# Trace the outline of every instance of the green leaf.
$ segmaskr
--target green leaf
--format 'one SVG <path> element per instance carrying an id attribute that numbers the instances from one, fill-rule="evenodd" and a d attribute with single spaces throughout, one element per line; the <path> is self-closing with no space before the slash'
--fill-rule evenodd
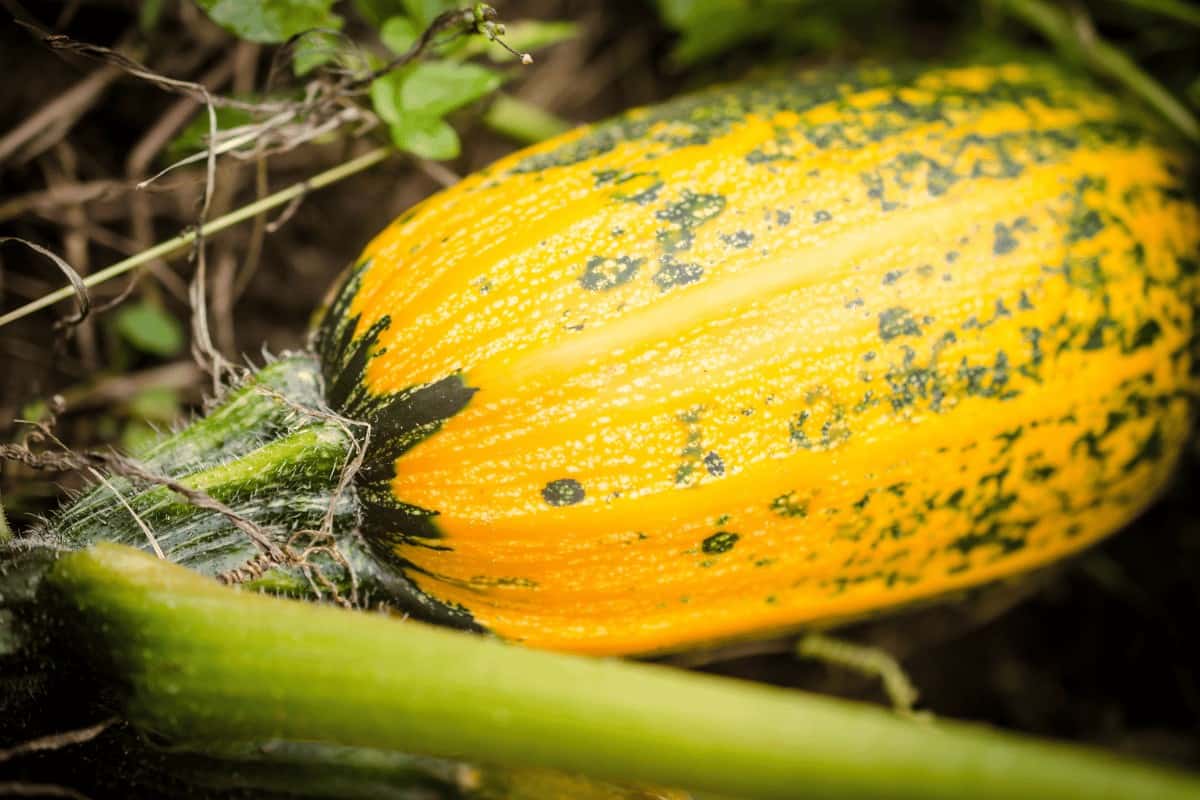
<path id="1" fill-rule="evenodd" d="M 1124 4 L 1140 9 L 1159 14 L 1185 24 L 1200 27 L 1200 9 L 1187 0 L 1124 0 Z"/>
<path id="2" fill-rule="evenodd" d="M 281 42 L 300 32 L 314 28 L 340 28 L 341 19 L 330 10 L 335 0 L 196 0 L 197 4 L 218 24 L 240 38 L 260 43 L 276 43 Z"/>
<path id="3" fill-rule="evenodd" d="M 574 38 L 579 34 L 579 27 L 576 23 L 564 21 L 550 21 L 524 20 L 505 25 L 506 31 L 503 37 L 504 41 L 518 51 L 538 49 Z"/>
<path id="4" fill-rule="evenodd" d="M 478 65 L 438 61 L 418 64 L 379 78 L 371 86 L 371 96 L 376 112 L 389 126 L 393 142 L 401 149 L 429 159 L 444 160 L 456 157 L 460 151 L 459 139 L 453 128 L 440 118 L 446 113 L 469 103 L 494 90 L 503 81 L 499 74 Z"/>
<path id="5" fill-rule="evenodd" d="M 318 67 L 336 59 L 343 54 L 344 46 L 344 39 L 334 31 L 326 30 L 313 30 L 302 36 L 295 44 L 292 57 L 292 64 L 294 75 L 303 76 Z M 341 22 L 340 17 L 337 21 L 337 28 L 340 29 Z"/>
<path id="6" fill-rule="evenodd" d="M 572 22 L 526 20 L 505 24 L 506 32 L 501 38 L 505 43 L 518 52 L 535 51 L 575 37 L 579 34 L 579 26 Z M 514 56 L 497 43 L 482 36 L 475 36 L 470 39 L 468 45 L 463 52 L 463 56 L 485 55 L 494 62 L 499 63 L 511 62 Z"/>
<path id="7" fill-rule="evenodd" d="M 784 39 L 792 35 L 795 23 L 806 21 L 811 29 L 815 17 L 822 17 L 826 24 L 842 11 L 841 6 L 845 5 L 862 12 L 861 3 L 821 4 L 808 0 L 655 0 L 661 15 L 666 23 L 682 35 L 672 53 L 673 59 L 682 64 L 690 64 L 710 58 L 752 38 Z M 868 8 L 875 4 L 867 3 Z"/>
<path id="8" fill-rule="evenodd" d="M 399 106 L 406 111 L 416 111 L 428 116 L 441 116 L 448 112 L 466 105 L 496 89 L 502 82 L 501 76 L 493 71 L 475 64 L 461 64 L 445 61 L 433 61 L 416 65 L 404 78 L 399 94 Z"/>
<path id="9" fill-rule="evenodd" d="M 419 35 L 418 29 L 408 18 L 401 16 L 395 16 L 386 20 L 380 29 L 380 37 L 385 46 L 394 53 L 398 55 L 406 53 L 416 41 Z"/>
<path id="10" fill-rule="evenodd" d="M 384 122 L 391 124 L 398 123 L 402 116 L 398 102 L 399 91 L 408 70 L 397 70 L 378 78 L 371 83 L 370 94 L 375 112 Z"/>
<path id="11" fill-rule="evenodd" d="M 460 142 L 454 129 L 443 120 L 435 116 L 427 116 L 407 111 L 401 121 L 389 125 L 392 138 L 397 147 L 424 158 L 435 160 L 447 160 L 456 157 L 460 151 Z"/>
<path id="12" fill-rule="evenodd" d="M 19 415 L 20 419 L 32 422 L 39 422 L 49 418 L 49 408 L 47 404 L 44 400 L 34 400 L 22 406 Z"/>
<path id="13" fill-rule="evenodd" d="M 176 355 L 183 349 L 184 343 L 183 327 L 178 320 L 159 307 L 145 302 L 123 306 L 116 314 L 115 321 L 116 330 L 130 345 L 143 352 L 162 357 L 171 357 Z"/>
<path id="14" fill-rule="evenodd" d="M 537 106 L 505 94 L 499 94 L 483 118 L 484 123 L 490 128 L 523 144 L 535 143 L 562 133 L 571 127 L 569 123 Z"/>
<path id="15" fill-rule="evenodd" d="M 656 0 L 661 14 L 669 26 L 680 32 L 681 37 L 672 54 L 675 59 L 684 64 L 694 63 L 721 52 L 767 28 L 769 22 L 768 15 L 747 0 Z"/>
<path id="16" fill-rule="evenodd" d="M 373 27 L 378 29 L 388 18 L 404 12 L 402 0 L 354 0 L 354 5 L 359 14 Z"/>
<path id="17" fill-rule="evenodd" d="M 403 0 L 403 5 L 408 14 L 422 31 L 427 28 L 439 14 L 463 6 L 470 5 L 466 2 L 455 2 L 455 0 Z"/>

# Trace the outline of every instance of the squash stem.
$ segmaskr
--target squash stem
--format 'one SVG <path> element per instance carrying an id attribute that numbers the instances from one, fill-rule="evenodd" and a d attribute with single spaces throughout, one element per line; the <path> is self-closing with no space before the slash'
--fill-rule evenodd
<path id="1" fill-rule="evenodd" d="M 376 564 L 355 532 L 359 506 L 349 481 L 363 433 L 329 412 L 321 401 L 321 371 L 313 355 L 290 354 L 264 366 L 230 389 L 200 418 L 163 439 L 131 461 L 114 462 L 112 474 L 63 509 L 48 526 L 46 536 L 68 549 L 81 549 L 100 541 L 110 541 L 152 552 L 199 573 L 281 594 L 367 603 L 380 591 L 376 585 L 383 568 Z"/>
<path id="2" fill-rule="evenodd" d="M 133 723 L 190 748 L 281 740 L 408 751 L 497 764 L 554 768 L 611 778 L 640 780 L 750 798 L 957 798 L 1044 797 L 1067 798 L 1190 798 L 1200 796 L 1200 780 L 1177 772 L 1071 746 L 1042 742 L 958 722 L 913 722 L 874 707 L 652 665 L 539 652 L 413 622 L 236 591 L 130 548 L 101 544 L 59 557 L 42 584 L 41 609 L 53 609 L 53 617 L 127 693 L 125 712 Z"/>

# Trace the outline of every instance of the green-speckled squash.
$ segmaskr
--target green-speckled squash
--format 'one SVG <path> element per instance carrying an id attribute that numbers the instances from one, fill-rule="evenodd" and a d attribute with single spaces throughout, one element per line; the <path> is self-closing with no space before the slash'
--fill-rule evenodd
<path id="1" fill-rule="evenodd" d="M 1185 163 L 1107 95 L 1050 67 L 1013 64 L 993 67 L 807 72 L 707 91 L 582 129 L 509 157 L 412 209 L 373 241 L 338 292 L 318 331 L 328 401 L 338 412 L 374 423 L 371 458 L 359 481 L 367 541 L 427 598 L 506 638 L 541 647 L 601 653 L 645 652 L 863 614 L 1026 570 L 1077 550 L 1122 526 L 1160 491 L 1184 440 L 1194 389 L 1192 341 L 1200 220 L 1185 187 Z"/>
<path id="2" fill-rule="evenodd" d="M 336 290 L 315 335 L 319 356 L 296 354 L 267 365 L 197 421 L 140 456 L 148 471 L 165 474 L 224 503 L 230 515 L 194 507 L 163 487 L 116 476 L 66 509 L 51 526 L 68 547 L 108 539 L 154 550 L 203 573 L 264 590 L 394 607 L 545 648 L 602 653 L 644 653 L 852 618 L 1031 569 L 1077 550 L 1122 526 L 1163 488 L 1186 436 L 1195 390 L 1195 310 L 1200 279 L 1200 221 L 1184 158 L 1114 99 L 1049 66 L 1019 65 L 807 72 L 714 89 L 573 132 L 505 159 L 412 209 L 376 239 Z M 369 441 L 349 494 L 341 479 L 369 428 Z"/>

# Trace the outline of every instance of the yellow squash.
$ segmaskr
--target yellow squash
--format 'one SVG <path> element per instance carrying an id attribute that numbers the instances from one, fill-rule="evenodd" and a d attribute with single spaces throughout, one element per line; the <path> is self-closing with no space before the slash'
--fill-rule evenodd
<path id="1" fill-rule="evenodd" d="M 406 213 L 371 243 L 324 316 L 318 335 L 331 406 L 373 424 L 371 454 L 358 479 L 366 540 L 411 583 L 414 606 L 538 647 L 598 653 L 643 653 L 859 616 L 1034 568 L 1075 551 L 1126 524 L 1164 487 L 1185 438 L 1195 389 L 1193 347 L 1200 217 L 1187 192 L 1187 163 L 1114 99 L 1049 66 L 1013 64 L 962 68 L 803 72 L 711 90 L 576 131 L 504 159 Z"/>

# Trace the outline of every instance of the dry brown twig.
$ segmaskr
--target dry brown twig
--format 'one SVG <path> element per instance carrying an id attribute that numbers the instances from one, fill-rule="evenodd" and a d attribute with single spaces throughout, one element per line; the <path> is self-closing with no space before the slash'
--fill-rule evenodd
<path id="1" fill-rule="evenodd" d="M 62 239 L 67 261 L 74 267 L 81 277 L 86 275 L 90 268 L 90 237 L 86 229 L 86 214 L 80 204 L 66 207 L 65 213 L 67 225 L 63 227 Z M 62 141 L 54 149 L 57 165 L 45 159 L 41 161 L 48 186 L 76 183 L 78 170 L 76 153 L 67 141 Z M 93 313 L 78 322 L 73 328 L 80 359 L 89 371 L 97 369 L 99 364 L 97 333 L 95 322 L 95 312 L 102 309 L 93 308 Z"/>
<path id="2" fill-rule="evenodd" d="M 186 95 L 175 102 L 137 142 L 131 150 L 125 164 L 126 178 L 135 185 L 146 174 L 154 160 L 176 134 L 196 112 L 197 99 Z M 149 197 L 141 185 L 130 196 L 130 232 L 140 251 L 151 247 L 154 242 L 153 215 Z M 219 88 L 232 77 L 235 61 L 235 54 L 230 54 L 202 76 L 200 80 L 201 85 Z M 148 264 L 148 270 L 157 276 L 174 275 L 168 268 L 165 260 L 157 259 Z M 139 271 L 130 282 L 131 286 L 144 271 Z M 186 287 L 180 298 L 186 299 Z"/>
<path id="3" fill-rule="evenodd" d="M 16 20 L 17 24 L 27 28 L 52 50 L 68 52 L 102 62 L 132 76 L 168 91 L 188 95 L 201 102 L 211 102 L 217 106 L 238 108 L 254 112 L 273 105 L 213 96 L 203 84 L 169 77 L 153 71 L 135 59 L 111 48 L 78 41 L 62 34 L 50 33 L 27 21 Z M 280 102 L 279 107 L 286 105 Z"/>
<path id="4" fill-rule="evenodd" d="M 115 67 L 106 67 L 89 76 L 32 115 L 18 126 L 0 138 L 0 164 L 16 156 L 18 163 L 27 162 L 57 142 L 121 75 L 121 71 Z"/>
<path id="5" fill-rule="evenodd" d="M 92 303 L 90 294 L 79 273 L 61 257 L 46 248 L 22 238 L 9 236 L 0 236 L 0 245 L 10 241 L 21 244 L 50 259 L 63 273 L 75 290 L 78 308 L 75 315 L 63 319 L 56 323 L 56 328 L 62 326 L 74 326 L 86 319 L 92 308 Z"/>
<path id="6" fill-rule="evenodd" d="M 437 16 L 407 51 L 393 58 L 381 67 L 372 71 L 324 69 L 305 85 L 304 98 L 300 100 L 265 100 L 252 102 L 212 94 L 205 83 L 175 79 L 157 73 L 131 58 L 109 48 L 73 40 L 63 35 L 48 33 L 27 22 L 18 22 L 38 34 L 47 46 L 98 60 L 168 91 L 185 94 L 211 108 L 234 108 L 267 118 L 255 123 L 220 131 L 214 125 L 205 151 L 177 162 L 143 183 L 149 183 L 174 168 L 212 156 L 228 154 L 238 158 L 251 159 L 290 150 L 315 138 L 353 123 L 363 123 L 369 128 L 378 122 L 373 114 L 351 100 L 365 93 L 373 81 L 424 56 L 431 49 L 465 35 L 480 33 L 509 50 L 525 64 L 532 63 L 532 56 L 510 49 L 499 37 L 503 32 L 493 8 L 449 10 Z M 284 43 L 272 65 L 266 86 L 269 90 L 298 43 L 308 35 L 338 33 L 316 30 L 299 33 Z"/>
<path id="7" fill-rule="evenodd" d="M 227 154 L 247 158 L 287 151 L 350 122 L 362 120 L 374 115 L 347 100 L 350 95 L 362 93 L 355 79 L 347 78 L 332 83 L 323 75 L 308 83 L 303 100 L 274 100 L 247 101 L 213 94 L 205 83 L 168 77 L 113 49 L 74 40 L 64 35 L 48 33 L 27 22 L 18 22 L 34 32 L 48 47 L 104 62 L 107 69 L 115 69 L 168 91 L 183 95 L 206 106 L 210 119 L 208 144 L 205 150 L 175 163 L 140 183 L 140 189 L 175 168 L 203 160 L 208 161 L 210 173 L 214 168 L 211 164 L 217 156 Z M 215 108 L 234 108 L 267 118 L 256 123 L 225 130 L 217 129 Z"/>
<path id="8" fill-rule="evenodd" d="M 113 180 L 95 180 L 48 187 L 44 189 L 15 196 L 0 204 L 0 222 L 5 222 L 16 218 L 26 213 L 46 213 L 62 207 L 86 203 L 99 199 L 103 199 L 123 191 L 127 188 L 122 182 Z"/>
<path id="9" fill-rule="evenodd" d="M 139 393 L 151 388 L 164 389 L 180 392 L 195 388 L 201 373 L 195 365 L 188 361 L 177 361 L 137 371 L 126 371 L 94 377 L 88 382 L 66 389 L 62 392 L 66 406 L 76 413 L 82 410 L 124 403 Z"/>
<path id="10" fill-rule="evenodd" d="M 85 743 L 94 739 L 118 721 L 117 717 L 111 717 L 93 725 L 79 729 L 32 739 L 7 749 L 0 749 L 0 763 L 4 763 L 10 759 L 30 753 L 59 749 L 68 746 Z"/>
<path id="11" fill-rule="evenodd" d="M 75 745 L 87 743 L 98 737 L 119 721 L 118 717 L 111 717 L 93 725 L 78 729 L 31 739 L 9 748 L 0 750 L 0 764 L 15 758 L 29 754 L 56 750 Z M 89 800 L 87 796 L 71 788 L 54 784 L 31 783 L 19 781 L 0 782 L 0 796 L 27 797 L 58 797 L 73 800 Z"/>
<path id="12" fill-rule="evenodd" d="M 234 354 L 236 350 L 234 315 L 234 307 L 237 295 L 235 288 L 241 260 L 234 240 L 224 239 L 217 242 L 212 297 L 212 304 L 217 345 L 225 354 Z M 232 91 L 239 95 L 250 95 L 255 89 L 261 47 L 253 43 L 241 42 L 232 54 L 231 65 Z M 233 208 L 235 197 L 242 187 L 242 180 L 223 182 L 214 201 L 216 213 L 223 213 Z M 251 240 L 247 257 L 256 259 L 262 243 L 253 241 L 255 236 L 264 236 L 264 220 L 261 214 L 254 221 Z M 255 162 L 254 183 L 257 196 L 264 196 L 261 187 L 265 178 L 266 160 L 261 158 Z"/>
<path id="13" fill-rule="evenodd" d="M 91 800 L 88 796 L 68 787 L 55 784 L 33 783 L 17 781 L 0 782 L 0 797 L 64 798 L 68 800 Z"/>
<path id="14" fill-rule="evenodd" d="M 47 33 L 28 22 L 18 19 L 19 24 L 35 32 L 48 47 L 100 60 L 133 76 L 169 91 L 184 93 L 203 102 L 208 116 L 210 140 L 214 139 L 218 129 L 216 111 L 218 102 L 224 106 L 257 109 L 263 104 L 252 104 L 226 98 L 215 98 L 203 84 L 171 78 L 154 72 L 137 61 L 111 48 L 76 41 L 64 35 Z M 192 308 L 193 354 L 199 363 L 207 368 L 213 376 L 214 390 L 218 390 L 225 376 L 230 370 L 230 365 L 213 346 L 209 335 L 205 299 L 205 261 L 203 234 L 196 236 L 193 252 L 197 265 L 189 293 Z M 202 231 L 210 208 L 215 184 L 216 151 L 210 146 L 205 153 L 206 177 L 196 224 L 197 230 Z M 87 291 L 80 278 L 76 291 Z"/>

